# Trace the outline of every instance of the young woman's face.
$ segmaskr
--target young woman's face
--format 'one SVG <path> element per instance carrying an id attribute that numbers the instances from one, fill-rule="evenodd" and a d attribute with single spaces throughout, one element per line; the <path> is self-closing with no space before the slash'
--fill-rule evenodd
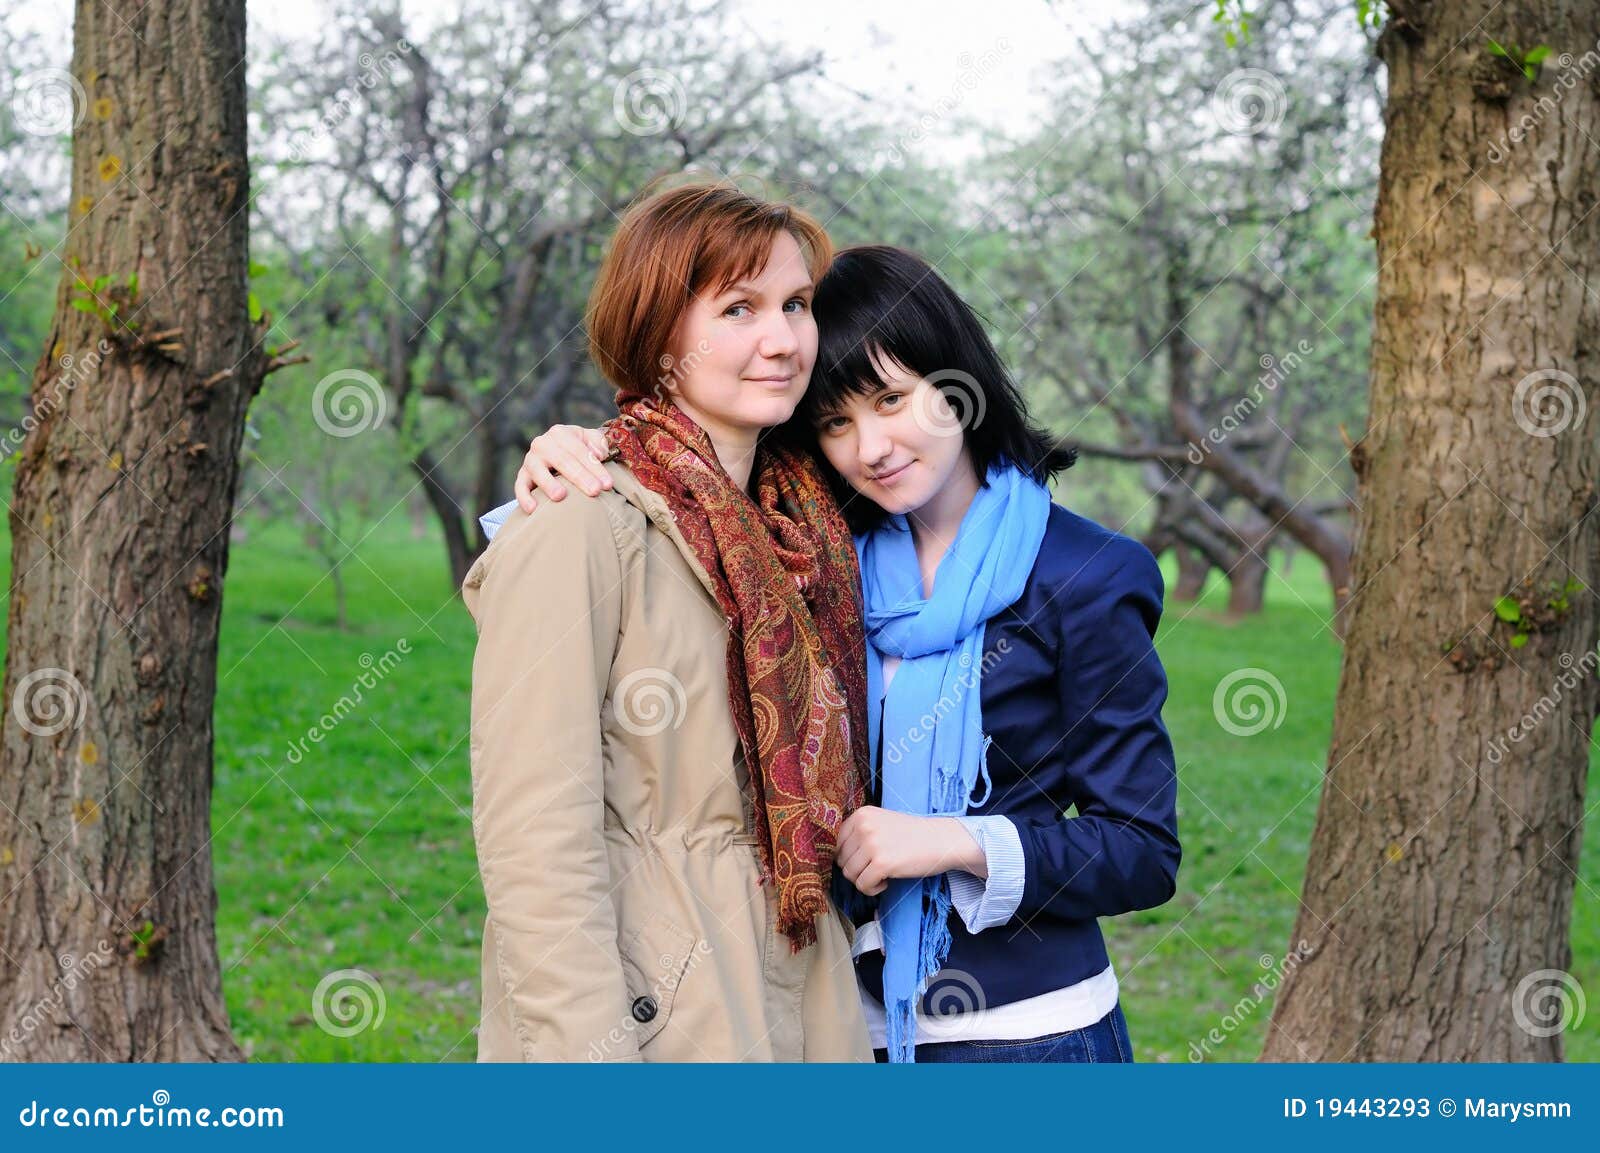
<path id="1" fill-rule="evenodd" d="M 783 230 L 775 238 L 764 266 L 758 272 L 720 292 L 695 297 L 680 323 L 671 353 L 672 364 L 663 363 L 662 386 L 691 418 L 712 434 L 741 438 L 787 421 L 804 395 L 816 357 L 818 334 L 811 308 L 813 286 L 807 262 L 795 237 Z"/>
<path id="2" fill-rule="evenodd" d="M 946 487 L 959 470 L 971 468 L 960 419 L 939 388 L 889 360 L 875 357 L 874 363 L 883 387 L 864 395 L 850 395 L 843 407 L 817 417 L 815 430 L 824 457 L 852 488 L 892 514 L 910 514 L 922 508 Z"/>

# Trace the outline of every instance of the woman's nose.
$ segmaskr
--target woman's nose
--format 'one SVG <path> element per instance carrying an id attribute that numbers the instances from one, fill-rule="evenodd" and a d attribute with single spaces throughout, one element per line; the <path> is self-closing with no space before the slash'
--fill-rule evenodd
<path id="1" fill-rule="evenodd" d="M 798 350 L 798 341 L 792 326 L 790 316 L 780 311 L 775 318 L 768 321 L 764 328 L 760 349 L 762 356 L 771 359 L 780 359 L 793 356 Z"/>
<path id="2" fill-rule="evenodd" d="M 891 441 L 882 430 L 869 421 L 858 429 L 858 458 L 863 466 L 874 467 L 886 459 L 892 451 Z"/>

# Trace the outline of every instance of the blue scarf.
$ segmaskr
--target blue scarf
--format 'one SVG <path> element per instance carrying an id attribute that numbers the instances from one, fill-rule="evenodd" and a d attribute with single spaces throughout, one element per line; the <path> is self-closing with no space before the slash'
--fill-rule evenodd
<path id="1" fill-rule="evenodd" d="M 1051 502 L 1048 490 L 1016 467 L 997 463 L 964 516 L 955 539 L 937 568 L 932 597 L 924 599 L 913 537 L 904 515 L 891 516 L 882 527 L 855 539 L 863 578 L 868 668 L 868 718 L 874 784 L 882 777 L 884 808 L 919 815 L 962 815 L 980 773 L 989 793 L 980 694 L 985 622 L 1020 598 L 1035 562 L 1045 533 Z M 950 950 L 950 891 L 943 873 L 929 878 L 891 878 L 879 902 L 885 951 L 884 981 L 889 1061 L 914 1062 L 916 1005 Z M 886 654 L 902 658 L 885 698 L 882 659 Z"/>

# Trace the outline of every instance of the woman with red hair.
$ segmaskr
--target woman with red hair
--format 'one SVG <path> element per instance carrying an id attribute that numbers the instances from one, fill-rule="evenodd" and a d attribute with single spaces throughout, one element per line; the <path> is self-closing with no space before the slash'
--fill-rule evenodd
<path id="1" fill-rule="evenodd" d="M 588 306 L 591 357 L 616 388 L 620 415 L 607 426 L 609 489 L 600 500 L 564 502 L 537 519 L 512 511 L 465 579 L 462 593 L 480 631 L 473 672 L 471 749 L 474 830 L 487 903 L 479 1060 L 873 1060 L 850 961 L 848 926 L 828 892 L 841 825 L 861 803 L 868 762 L 859 591 L 851 535 L 813 459 L 758 439 L 793 413 L 808 384 L 819 337 L 810 309 L 813 285 L 832 254 L 825 230 L 804 212 L 718 184 L 659 191 L 628 212 L 605 257 Z"/>

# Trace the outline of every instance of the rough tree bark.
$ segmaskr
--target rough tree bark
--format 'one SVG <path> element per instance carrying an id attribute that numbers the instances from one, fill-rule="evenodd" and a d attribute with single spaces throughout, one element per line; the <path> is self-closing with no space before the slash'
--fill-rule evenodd
<path id="1" fill-rule="evenodd" d="M 1600 153 L 1591 140 L 1600 121 L 1599 10 L 1590 0 L 1393 1 L 1379 46 L 1390 80 L 1375 227 L 1379 261 L 1369 430 L 1357 452 L 1361 528 L 1334 731 L 1294 940 L 1311 948 L 1279 989 L 1264 1060 L 1561 1060 L 1561 1017 L 1571 1009 L 1569 925 L 1594 717 L 1600 522 L 1596 517 L 1596 381 L 1600 374 L 1600 311 L 1594 278 L 1600 253 Z M 1552 51 L 1534 82 L 1487 48 L 1490 37 L 1520 54 L 1544 44 Z M 1509 133 L 1529 116 L 1525 139 Z"/>
<path id="2" fill-rule="evenodd" d="M 262 351 L 247 309 L 247 177 L 244 0 L 117 7 L 77 0 L 72 73 L 84 91 L 74 132 L 69 229 L 52 330 L 31 386 L 36 420 L 21 449 L 9 522 L 13 539 L 0 800 L 0 1057 L 52 1061 L 239 1060 L 221 990 L 210 843 L 214 699 L 222 592 L 246 408 L 275 362 Z"/>

